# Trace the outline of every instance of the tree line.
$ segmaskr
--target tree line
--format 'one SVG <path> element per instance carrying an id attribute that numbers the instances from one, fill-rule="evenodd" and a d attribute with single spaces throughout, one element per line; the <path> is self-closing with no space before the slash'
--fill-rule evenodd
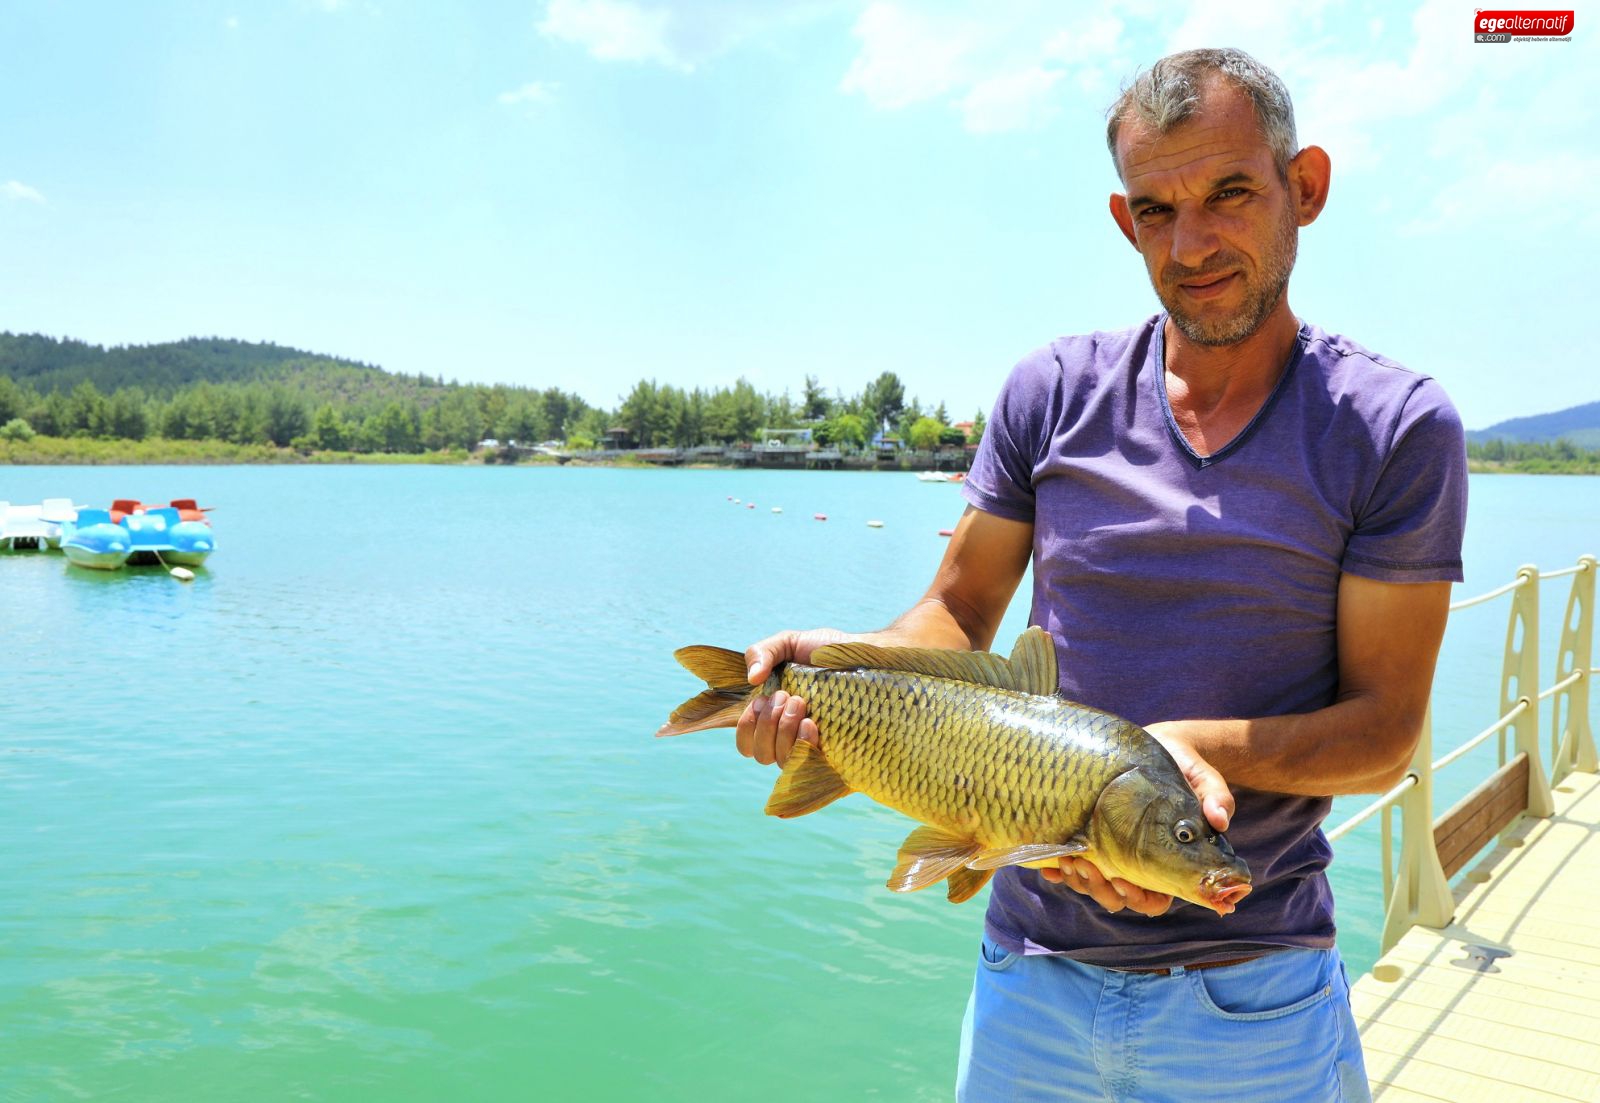
<path id="1" fill-rule="evenodd" d="M 1472 442 L 1467 445 L 1468 459 L 1491 467 L 1523 473 L 1600 474 L 1600 449 L 1586 448 L 1565 438 L 1550 442 L 1520 442 L 1496 438 L 1480 443 Z"/>
<path id="2" fill-rule="evenodd" d="M 498 385 L 447 383 L 441 378 L 392 374 L 353 362 L 314 357 L 282 347 L 193 339 L 173 345 L 107 351 L 73 342 L 0 334 L 0 438 L 25 441 L 35 436 L 119 440 L 215 441 L 315 451 L 371 453 L 416 453 L 453 449 L 475 450 L 485 439 L 529 445 L 555 440 L 570 449 L 684 447 L 755 442 L 763 429 L 809 429 L 814 442 L 850 450 L 868 447 L 881 432 L 923 451 L 967 443 L 970 435 L 952 427 L 944 403 L 927 410 L 893 372 L 884 372 L 855 394 L 827 393 L 816 376 L 805 376 L 799 395 L 762 393 L 742 377 L 729 387 L 683 389 L 643 379 L 611 410 L 593 406 L 572 392 Z M 222 360 L 216 379 L 195 379 L 197 366 L 212 351 Z M 970 439 L 983 431 L 980 411 Z M 96 380 L 122 381 L 109 388 Z"/>
<path id="3" fill-rule="evenodd" d="M 43 393 L 0 375 L 0 433 L 11 439 L 28 439 L 35 435 L 140 441 L 152 438 L 271 445 L 305 450 L 410 453 L 456 448 L 472 450 L 488 435 L 531 441 L 559 438 L 567 425 L 581 423 L 596 412 L 579 396 L 553 388 L 541 391 L 502 386 L 436 385 L 388 398 L 346 398 L 308 393 L 304 387 L 282 382 L 219 383 L 201 382 L 178 389 L 168 398 L 157 398 L 136 387 L 121 387 L 107 395 L 87 379 L 67 390 Z"/>
<path id="4" fill-rule="evenodd" d="M 981 410 L 975 414 L 970 432 L 954 427 L 944 403 L 927 410 L 916 396 L 907 399 L 904 384 L 895 373 L 886 370 L 855 394 L 828 393 L 815 375 L 805 375 L 800 395 L 760 393 L 742 377 L 732 388 L 687 390 L 642 379 L 621 402 L 612 419 L 634 447 L 691 447 L 754 441 L 761 430 L 809 429 L 814 443 L 849 450 L 866 448 L 879 436 L 889 436 L 909 447 L 924 451 L 976 442 L 981 436 L 985 420 Z"/>

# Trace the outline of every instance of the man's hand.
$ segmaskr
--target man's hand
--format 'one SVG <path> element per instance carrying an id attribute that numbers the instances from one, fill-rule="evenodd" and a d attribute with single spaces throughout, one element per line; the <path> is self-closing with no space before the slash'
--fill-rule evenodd
<path id="1" fill-rule="evenodd" d="M 758 686 L 784 661 L 807 662 L 815 649 L 829 643 L 851 642 L 930 648 L 987 649 L 1024 572 L 1032 552 L 1032 525 L 968 507 L 958 522 L 934 580 L 922 598 L 891 625 L 877 633 L 849 634 L 832 629 L 782 632 L 754 644 L 746 652 L 750 683 Z M 783 763 L 798 738 L 820 745 L 817 725 L 806 717 L 806 702 L 779 692 L 766 699 L 758 697 L 738 720 L 736 737 L 739 752 L 764 764 Z"/>
<path id="2" fill-rule="evenodd" d="M 1127 909 L 1152 917 L 1164 914 L 1174 901 L 1172 895 L 1146 890 L 1120 878 L 1108 878 L 1089 860 L 1069 856 L 1059 860 L 1059 868 L 1041 868 L 1041 876 L 1051 883 L 1062 884 L 1093 899 L 1109 912 L 1114 913 Z M 1170 753 L 1199 799 L 1208 822 L 1218 831 L 1226 831 L 1235 808 L 1234 798 L 1222 776 L 1198 754 L 1183 733 L 1184 721 L 1151 724 L 1146 728 Z"/>
<path id="3" fill-rule="evenodd" d="M 1082 858 L 1066 857 L 1059 860 L 1059 868 L 1044 867 L 1039 871 L 1044 880 L 1057 884 L 1063 884 L 1081 894 L 1089 896 L 1111 914 L 1127 909 L 1151 917 L 1160 916 L 1170 908 L 1174 898 L 1168 894 L 1150 891 L 1119 878 L 1108 878 L 1091 862 Z"/>
<path id="4" fill-rule="evenodd" d="M 1168 721 L 1147 725 L 1146 730 L 1168 750 L 1201 803 L 1207 821 L 1219 832 L 1227 830 L 1235 809 L 1235 802 L 1232 793 L 1222 775 L 1196 751 L 1194 744 L 1185 731 L 1187 721 Z"/>
<path id="5" fill-rule="evenodd" d="M 806 716 L 806 701 L 779 690 L 770 697 L 755 696 L 735 726 L 738 752 L 763 764 L 783 764 L 797 739 L 804 739 L 820 747 L 820 736 L 815 723 Z M 807 663 L 813 651 L 825 645 L 864 637 L 853 637 L 834 629 L 814 629 L 806 631 L 786 631 L 767 638 L 749 647 L 745 653 L 750 684 L 759 686 L 781 664 L 788 661 Z"/>

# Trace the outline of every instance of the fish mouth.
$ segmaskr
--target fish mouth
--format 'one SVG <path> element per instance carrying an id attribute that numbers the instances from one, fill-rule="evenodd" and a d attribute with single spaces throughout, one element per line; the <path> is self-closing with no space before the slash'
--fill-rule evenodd
<path id="1" fill-rule="evenodd" d="M 1226 868 L 1219 868 L 1211 871 L 1202 878 L 1199 887 L 1199 895 L 1220 917 L 1233 913 L 1239 902 L 1252 891 L 1250 873 Z"/>

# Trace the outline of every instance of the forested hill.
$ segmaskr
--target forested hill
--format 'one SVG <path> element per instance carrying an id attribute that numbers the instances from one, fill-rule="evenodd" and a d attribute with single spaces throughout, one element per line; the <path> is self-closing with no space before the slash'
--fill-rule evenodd
<path id="1" fill-rule="evenodd" d="M 417 388 L 440 385 L 432 379 L 392 375 L 374 366 L 279 345 L 220 338 L 194 338 L 148 345 L 105 348 L 76 340 L 0 332 L 0 373 L 42 394 L 66 392 L 87 381 L 103 395 L 134 387 L 147 397 L 167 399 L 183 388 L 202 382 L 221 384 L 261 382 L 287 383 L 313 397 L 336 401 L 360 398 L 413 396 Z"/>
<path id="2" fill-rule="evenodd" d="M 0 335 L 0 436 L 15 440 L 34 436 L 140 440 L 153 437 L 330 450 L 409 452 L 450 448 L 470 449 L 488 435 L 533 442 L 568 435 L 581 421 L 594 436 L 603 434 L 607 418 L 576 395 L 552 388 L 446 383 L 442 378 L 393 374 L 373 366 L 278 345 L 216 338 L 195 338 L 153 345 L 105 348 L 70 339 L 4 333 Z"/>
<path id="3" fill-rule="evenodd" d="M 1564 439 L 1579 447 L 1594 448 L 1600 447 L 1600 402 L 1594 402 L 1551 413 L 1507 420 L 1481 430 L 1470 431 L 1467 435 L 1469 442 L 1485 444 L 1493 440 L 1527 443 L 1545 443 Z"/>

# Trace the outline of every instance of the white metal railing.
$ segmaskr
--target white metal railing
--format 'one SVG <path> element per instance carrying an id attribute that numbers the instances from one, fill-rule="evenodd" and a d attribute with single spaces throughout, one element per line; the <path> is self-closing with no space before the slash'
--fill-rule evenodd
<path id="1" fill-rule="evenodd" d="M 1426 716 L 1410 770 L 1401 782 L 1326 834 L 1331 843 L 1380 813 L 1385 916 L 1382 947 L 1385 952 L 1413 925 L 1443 926 L 1453 918 L 1454 903 L 1434 838 L 1433 779 L 1435 772 L 1450 765 L 1495 735 L 1499 735 L 1499 766 L 1507 763 L 1507 734 L 1510 730 L 1515 754 L 1526 754 L 1529 767 L 1525 814 L 1542 818 L 1553 813 L 1552 787 L 1573 771 L 1600 772 L 1589 716 L 1589 677 L 1600 672 L 1592 663 L 1597 558 L 1586 554 L 1574 566 L 1542 573 L 1533 565 L 1520 568 L 1516 579 L 1489 592 L 1450 605 L 1452 613 L 1513 593 L 1502 665 L 1499 717 L 1494 723 L 1437 760 L 1433 760 L 1431 707 Z M 1539 689 L 1539 582 L 1573 576 L 1557 651 L 1557 681 Z M 1552 710 L 1548 768 L 1540 752 L 1540 703 L 1559 697 Z M 1398 869 L 1394 865 L 1391 812 L 1401 809 L 1402 829 Z"/>

